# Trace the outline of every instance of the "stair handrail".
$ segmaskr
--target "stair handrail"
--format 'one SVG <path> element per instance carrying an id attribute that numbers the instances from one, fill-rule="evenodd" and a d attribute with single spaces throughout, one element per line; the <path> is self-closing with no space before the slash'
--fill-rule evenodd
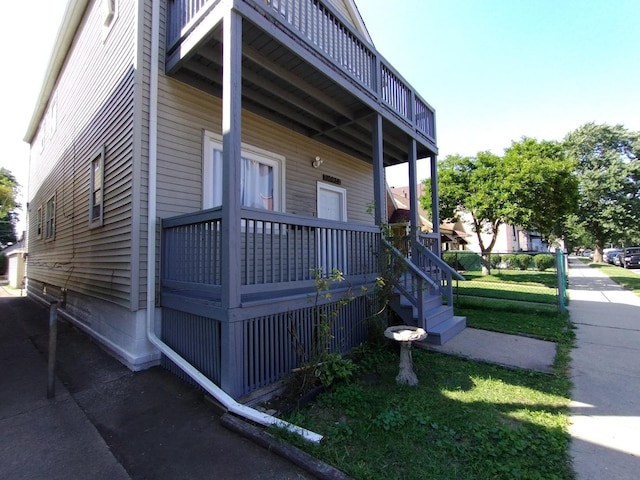
<path id="1" fill-rule="evenodd" d="M 425 290 L 431 288 L 440 289 L 440 286 L 424 272 L 420 269 L 386 239 L 382 237 L 382 244 L 393 257 L 402 264 L 406 271 L 411 277 L 408 283 L 405 275 L 398 276 L 393 275 L 388 279 L 391 283 L 410 303 L 418 311 L 418 318 L 424 318 L 424 300 Z M 402 277 L 405 281 L 400 281 Z M 406 288 L 408 284 L 411 288 Z"/>
<path id="2" fill-rule="evenodd" d="M 419 242 L 416 242 L 416 245 L 421 254 L 424 254 L 428 257 L 439 267 L 446 271 L 450 272 L 452 276 L 459 280 L 466 281 L 466 278 L 463 276 L 455 269 L 426 247 Z"/>
<path id="3" fill-rule="evenodd" d="M 412 272 L 430 285 L 435 288 L 439 288 L 439 285 L 422 270 L 415 265 L 415 264 L 405 257 L 403 253 L 401 252 L 395 247 L 386 239 L 382 238 L 383 244 L 388 248 L 391 253 L 402 261 L 408 268 Z"/>

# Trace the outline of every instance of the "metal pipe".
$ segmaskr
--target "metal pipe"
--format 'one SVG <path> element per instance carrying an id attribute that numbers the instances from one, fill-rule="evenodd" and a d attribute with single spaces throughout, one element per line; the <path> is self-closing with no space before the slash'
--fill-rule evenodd
<path id="1" fill-rule="evenodd" d="M 49 399 L 55 397 L 55 369 L 57 345 L 57 312 L 58 302 L 55 301 L 50 302 L 49 317 L 49 341 L 48 358 L 47 381 L 47 398 Z"/>

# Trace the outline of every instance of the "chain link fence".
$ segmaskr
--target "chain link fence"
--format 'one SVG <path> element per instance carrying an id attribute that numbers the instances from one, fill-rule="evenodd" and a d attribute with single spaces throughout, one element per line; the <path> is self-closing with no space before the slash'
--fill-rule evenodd
<path id="1" fill-rule="evenodd" d="M 465 277 L 466 281 L 456 281 L 454 285 L 454 301 L 457 305 L 479 303 L 487 304 L 492 301 L 513 302 L 524 305 L 555 308 L 562 313 L 566 307 L 567 269 L 565 255 L 560 251 L 553 253 L 506 253 L 494 252 L 481 254 L 467 251 L 445 251 L 442 255 L 443 260 Z"/>

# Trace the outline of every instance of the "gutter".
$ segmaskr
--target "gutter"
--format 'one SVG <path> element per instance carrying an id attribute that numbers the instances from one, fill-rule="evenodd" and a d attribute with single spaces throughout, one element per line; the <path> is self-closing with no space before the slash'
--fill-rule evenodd
<path id="1" fill-rule="evenodd" d="M 73 42 L 78 27 L 81 22 L 89 0 L 69 0 L 63 16 L 63 20 L 57 35 L 51 55 L 42 84 L 27 131 L 23 139 L 26 143 L 31 143 L 37 131 L 43 115 L 46 109 L 60 72 L 63 66 L 69 50 Z"/>
<path id="2" fill-rule="evenodd" d="M 318 434 L 241 404 L 236 401 L 165 343 L 156 335 L 154 325 L 155 321 L 156 261 L 156 246 L 157 213 L 156 205 L 157 185 L 156 181 L 157 169 L 157 149 L 158 127 L 157 123 L 158 109 L 158 80 L 159 38 L 160 0 L 152 0 L 152 7 L 150 85 L 149 129 L 149 149 L 148 212 L 147 279 L 146 318 L 146 331 L 148 340 L 219 402 L 230 412 L 257 423 L 266 426 L 276 426 L 300 435 L 303 439 L 316 443 L 321 442 L 322 436 Z"/>

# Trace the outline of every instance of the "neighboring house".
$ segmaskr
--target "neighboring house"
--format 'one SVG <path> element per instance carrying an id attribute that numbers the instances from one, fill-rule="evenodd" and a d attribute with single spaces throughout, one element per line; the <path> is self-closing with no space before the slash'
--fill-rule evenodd
<path id="1" fill-rule="evenodd" d="M 498 253 L 527 252 L 545 252 L 549 250 L 547 243 L 543 241 L 541 235 L 536 232 L 530 232 L 518 227 L 508 224 L 501 224 L 498 229 L 497 238 L 494 246 L 491 252 Z M 481 253 L 481 248 L 476 234 L 473 230 L 469 214 L 461 214 L 460 220 L 457 224 L 467 233 L 465 250 Z M 485 247 L 490 243 L 491 235 L 482 233 L 482 236 Z"/>
<path id="2" fill-rule="evenodd" d="M 37 105 L 24 140 L 31 144 L 28 223 L 28 295 L 43 301 L 63 299 L 61 314 L 97 338 L 131 369 L 142 369 L 162 361 L 170 370 L 195 368 L 235 399 L 278 380 L 300 363 L 300 350 L 309 349 L 313 327 L 314 270 L 340 268 L 350 284 L 372 286 L 380 272 L 381 224 L 386 222 L 385 166 L 408 162 L 414 173 L 417 158 L 430 158 L 434 173 L 437 153 L 434 110 L 376 50 L 352 0 L 138 0 L 70 0 Z M 441 266 L 437 249 L 420 251 L 420 263 L 398 282 L 409 309 L 422 314 L 402 317 L 428 328 L 432 341 L 444 342 L 464 327 L 464 319 L 454 317 L 450 302 L 450 273 Z M 343 353 L 367 337 L 367 318 L 377 310 L 371 288 L 342 307 L 336 299 L 329 307 L 337 309 L 333 345 Z M 449 297 L 449 305 L 442 307 L 442 293 Z"/>
<path id="3" fill-rule="evenodd" d="M 24 234 L 20 241 L 7 247 L 1 252 L 5 254 L 7 261 L 7 280 L 10 287 L 17 288 L 23 288 L 23 283 L 25 278 L 26 258 L 26 252 Z"/>
<path id="4" fill-rule="evenodd" d="M 466 238 L 471 236 L 464 231 L 464 227 L 458 221 L 454 224 L 447 222 L 441 222 L 439 228 L 439 234 L 434 235 L 433 225 L 429 218 L 429 212 L 426 211 L 418 204 L 418 217 L 421 231 L 426 239 L 433 239 L 428 241 L 440 240 L 441 250 L 459 250 L 464 249 L 467 244 Z M 409 198 L 410 196 L 409 187 L 393 187 L 389 188 L 388 205 L 393 206 L 389 211 L 389 222 L 395 232 L 399 234 L 404 230 L 408 234 L 410 227 L 410 211 Z M 417 186 L 418 197 L 423 196 L 423 185 L 421 181 Z"/>

